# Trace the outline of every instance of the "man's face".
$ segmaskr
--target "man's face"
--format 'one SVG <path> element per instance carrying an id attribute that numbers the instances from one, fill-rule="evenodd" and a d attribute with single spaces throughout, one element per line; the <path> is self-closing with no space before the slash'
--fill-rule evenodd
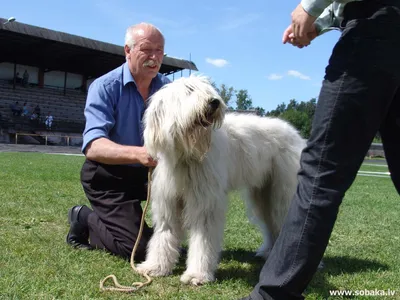
<path id="1" fill-rule="evenodd" d="M 164 54 L 164 42 L 163 38 L 157 31 L 143 30 L 138 30 L 134 35 L 136 43 L 134 47 L 130 49 L 128 46 L 125 46 L 125 50 L 128 61 L 131 71 L 136 78 L 151 79 L 155 77 L 159 71 L 163 60 Z"/>

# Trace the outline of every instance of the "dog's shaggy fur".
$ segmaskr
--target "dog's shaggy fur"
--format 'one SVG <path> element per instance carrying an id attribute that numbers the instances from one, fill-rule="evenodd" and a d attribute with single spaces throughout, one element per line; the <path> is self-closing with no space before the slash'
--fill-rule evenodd
<path id="1" fill-rule="evenodd" d="M 177 80 L 165 86 L 153 95 L 144 116 L 144 136 L 145 146 L 150 155 L 158 159 L 158 165 L 154 170 L 151 188 L 152 215 L 154 227 L 154 234 L 149 242 L 146 260 L 137 266 L 138 271 L 142 273 L 148 272 L 149 276 L 164 276 L 170 274 L 179 257 L 179 249 L 185 230 L 189 235 L 189 245 L 186 271 L 181 277 L 182 282 L 196 285 L 215 280 L 214 275 L 218 262 L 222 244 L 228 193 L 233 190 L 243 190 L 252 217 L 256 219 L 263 233 L 264 242 L 257 254 L 266 257 L 279 232 L 296 188 L 300 154 L 306 144 L 294 128 L 280 119 L 238 114 L 225 114 L 226 105 L 206 78 L 192 76 Z"/>

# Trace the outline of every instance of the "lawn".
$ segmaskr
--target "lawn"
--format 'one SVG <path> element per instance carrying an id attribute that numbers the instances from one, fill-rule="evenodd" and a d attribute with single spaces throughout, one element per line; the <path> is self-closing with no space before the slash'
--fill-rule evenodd
<path id="1" fill-rule="evenodd" d="M 115 274 L 121 283 L 127 285 L 134 281 L 143 281 L 142 277 L 132 272 L 128 262 L 101 251 L 86 252 L 72 249 L 65 244 L 65 237 L 68 230 L 67 209 L 77 204 L 88 204 L 80 185 L 79 174 L 84 157 L 53 155 L 34 153 L 0 153 L 0 188 L 2 192 L 0 209 L 0 299 L 197 299 L 236 299 L 247 295 L 257 282 L 262 263 L 252 255 L 262 241 L 257 229 L 247 221 L 243 204 L 236 194 L 232 195 L 225 234 L 224 249 L 217 274 L 218 281 L 199 287 L 181 285 L 178 278 L 184 269 L 184 259 L 182 259 L 171 277 L 154 279 L 152 284 L 132 295 L 113 292 L 100 292 L 99 281 L 109 274 Z M 390 180 L 386 178 L 359 176 L 346 195 L 324 259 L 325 269 L 317 273 L 307 290 L 307 299 L 342 299 L 328 295 L 330 290 L 398 290 L 397 295 L 388 299 L 400 299 L 400 200 Z M 386 172 L 388 168 L 367 166 L 364 170 Z M 370 299 L 367 297 L 354 297 L 351 299 Z"/>

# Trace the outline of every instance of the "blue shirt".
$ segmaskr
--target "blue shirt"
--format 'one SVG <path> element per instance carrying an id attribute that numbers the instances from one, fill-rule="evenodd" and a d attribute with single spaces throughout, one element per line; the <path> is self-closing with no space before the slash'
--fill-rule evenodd
<path id="1" fill-rule="evenodd" d="M 83 134 L 83 139 L 82 152 L 84 152 L 88 144 L 95 139 L 102 137 L 107 138 L 114 142 L 122 145 L 139 146 L 143 146 L 143 135 L 142 118 L 145 108 L 145 102 L 138 90 L 135 81 L 126 62 L 123 65 L 98 78 L 90 85 L 84 112 L 86 120 L 86 125 Z M 149 97 L 170 81 L 166 76 L 159 74 L 151 81 Z"/>

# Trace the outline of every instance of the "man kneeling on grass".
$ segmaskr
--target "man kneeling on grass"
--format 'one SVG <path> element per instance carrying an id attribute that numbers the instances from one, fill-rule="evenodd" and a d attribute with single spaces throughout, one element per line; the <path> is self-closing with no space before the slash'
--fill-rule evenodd
<path id="1" fill-rule="evenodd" d="M 90 87 L 85 108 L 86 126 L 83 135 L 83 143 L 82 150 L 86 157 L 81 173 L 81 183 L 92 208 L 82 205 L 72 207 L 68 214 L 70 229 L 66 239 L 67 243 L 74 247 L 87 249 L 100 248 L 125 258 L 130 258 L 133 247 L 138 235 L 142 214 L 141 201 L 147 198 L 147 178 L 148 168 L 157 165 L 143 146 L 142 129 L 142 118 L 148 98 L 170 80 L 159 72 L 164 54 L 164 38 L 161 32 L 152 25 L 143 23 L 128 28 L 125 39 L 125 47 L 126 63 L 94 81 Z M 146 224 L 136 255 L 137 260 L 144 260 L 146 246 L 153 232 Z"/>

